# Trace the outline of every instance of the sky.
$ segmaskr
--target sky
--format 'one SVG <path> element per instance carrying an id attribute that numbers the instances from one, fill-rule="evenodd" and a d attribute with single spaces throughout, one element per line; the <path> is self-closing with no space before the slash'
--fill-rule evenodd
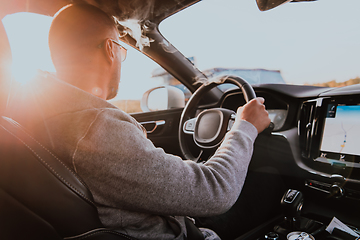
<path id="1" fill-rule="evenodd" d="M 51 60 L 48 44 L 48 33 L 52 18 L 47 16 L 40 15 L 29 13 L 15 13 L 17 14 L 8 15 L 2 20 L 9 39 L 12 55 L 12 72 L 14 77 L 20 82 L 25 81 L 35 75 L 38 69 L 54 72 L 55 70 Z"/>
<path id="2" fill-rule="evenodd" d="M 358 11 L 360 4 L 360 0 L 320 0 L 316 2 L 300 3 L 287 3 L 274 9 L 264 12 L 259 11 L 254 0 L 204 0 L 166 19 L 160 26 L 160 30 L 167 39 L 187 57 L 195 57 L 197 67 L 201 70 L 217 67 L 280 70 L 282 75 L 286 82 L 291 84 L 318 83 L 334 80 L 341 82 L 353 78 L 360 77 L 360 15 Z M 3 21 L 10 40 L 13 56 L 13 75 L 21 82 L 35 74 L 38 68 L 47 71 L 54 72 L 47 44 L 47 36 L 52 17 L 43 16 L 27 13 L 8 15 Z M 142 93 L 154 85 L 149 81 L 152 71 L 158 66 L 142 56 L 137 51 L 129 49 L 127 59 L 123 64 L 120 92 L 122 97 L 130 99 L 140 97 L 128 90 L 139 87 Z"/>

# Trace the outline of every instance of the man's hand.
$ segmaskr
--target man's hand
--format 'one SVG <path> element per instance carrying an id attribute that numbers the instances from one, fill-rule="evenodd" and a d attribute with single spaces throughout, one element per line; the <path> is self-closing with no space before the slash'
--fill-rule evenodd
<path id="1" fill-rule="evenodd" d="M 253 99 L 243 106 L 238 108 L 237 113 L 237 119 L 240 119 L 248 121 L 256 127 L 258 131 L 258 133 L 260 133 L 269 126 L 270 122 L 271 122 L 269 118 L 268 113 L 265 109 L 264 101 L 265 101 L 263 97 L 259 97 L 254 99 Z"/>

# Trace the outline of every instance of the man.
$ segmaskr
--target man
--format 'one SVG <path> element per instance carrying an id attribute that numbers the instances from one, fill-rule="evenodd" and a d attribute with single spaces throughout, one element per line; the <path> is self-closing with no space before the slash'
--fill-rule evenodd
<path id="1" fill-rule="evenodd" d="M 111 227 L 138 239 L 184 239 L 187 235 L 184 217 L 172 216 L 210 216 L 225 212 L 235 203 L 242 189 L 256 136 L 268 126 L 270 122 L 261 98 L 254 99 L 238 110 L 236 121 L 214 156 L 204 164 L 198 164 L 192 161 L 184 161 L 179 157 L 167 154 L 161 149 L 157 148 L 148 140 L 140 124 L 127 114 L 105 101 L 115 96 L 120 78 L 121 63 L 124 58 L 125 51 L 118 44 L 118 32 L 111 18 L 99 9 L 90 5 L 81 4 L 67 6 L 55 15 L 49 34 L 50 53 L 56 69 L 56 77 L 46 74 L 28 84 L 12 105 L 10 115 L 32 133 L 40 142 L 44 143 L 85 181 L 93 195 L 98 208 L 100 219 L 106 227 Z"/>

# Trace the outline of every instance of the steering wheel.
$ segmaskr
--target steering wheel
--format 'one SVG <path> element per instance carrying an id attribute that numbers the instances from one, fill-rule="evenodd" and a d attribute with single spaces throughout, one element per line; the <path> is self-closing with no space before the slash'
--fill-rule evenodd
<path id="1" fill-rule="evenodd" d="M 231 83 L 237 86 L 242 90 L 244 98 L 247 102 L 256 97 L 256 95 L 250 84 L 240 77 L 234 76 L 224 76 L 208 84 L 204 84 L 196 90 L 189 100 L 182 113 L 179 126 L 179 142 L 181 151 L 185 159 L 192 160 L 198 162 L 204 150 L 209 149 L 214 149 L 220 145 L 225 136 L 226 132 L 230 130 L 235 121 L 236 112 L 223 108 L 213 108 L 202 111 L 196 118 L 196 111 L 200 100 L 204 94 L 216 86 L 226 83 Z M 198 157 L 193 156 L 189 148 L 189 146 L 185 138 L 187 135 L 192 135 L 195 143 L 201 150 L 201 151 Z"/>

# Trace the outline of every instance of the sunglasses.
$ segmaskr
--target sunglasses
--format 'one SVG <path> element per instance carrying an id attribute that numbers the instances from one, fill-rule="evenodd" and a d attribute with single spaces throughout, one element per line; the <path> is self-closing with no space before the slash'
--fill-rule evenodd
<path id="1" fill-rule="evenodd" d="M 120 47 L 121 53 L 121 60 L 122 62 L 125 61 L 127 54 L 127 49 L 121 45 L 118 41 L 111 39 L 110 39 L 111 41 Z"/>
<path id="2" fill-rule="evenodd" d="M 121 53 L 121 60 L 122 62 L 125 61 L 127 54 L 127 49 L 121 45 L 118 41 L 111 39 L 110 39 L 111 41 L 120 47 Z M 105 41 L 101 43 L 98 47 L 101 48 L 104 46 Z"/>

